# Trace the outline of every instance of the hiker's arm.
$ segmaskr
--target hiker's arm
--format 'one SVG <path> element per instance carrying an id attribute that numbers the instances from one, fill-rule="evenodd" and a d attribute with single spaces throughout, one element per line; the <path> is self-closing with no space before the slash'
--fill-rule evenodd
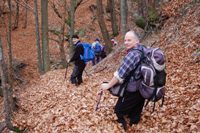
<path id="1" fill-rule="evenodd" d="M 75 51 L 72 57 L 69 61 L 70 62 L 72 62 L 79 59 L 80 58 L 81 50 L 82 52 L 82 47 L 83 46 L 79 45 L 75 48 Z"/>
<path id="2" fill-rule="evenodd" d="M 123 81 L 123 79 L 119 77 L 119 75 L 117 71 L 114 73 L 114 75 L 112 79 L 111 79 L 109 83 L 103 84 L 101 85 L 101 89 L 104 90 L 106 90 L 112 87 L 118 83 L 122 83 Z"/>
<path id="3" fill-rule="evenodd" d="M 107 90 L 112 87 L 116 84 L 118 83 L 118 79 L 115 77 L 114 77 L 108 82 L 110 83 L 103 83 L 101 86 L 101 90 Z"/>

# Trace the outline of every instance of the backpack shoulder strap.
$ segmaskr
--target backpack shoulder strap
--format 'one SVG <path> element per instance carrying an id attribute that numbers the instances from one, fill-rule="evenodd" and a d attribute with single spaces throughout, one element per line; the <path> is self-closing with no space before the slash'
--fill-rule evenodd
<path id="1" fill-rule="evenodd" d="M 135 71 L 139 66 L 145 57 L 144 53 L 145 52 L 139 49 L 134 49 L 132 50 L 139 51 L 141 55 L 139 62 L 136 64 L 136 66 L 129 74 L 125 79 L 125 82 L 129 81 L 131 77 L 134 73 Z"/>

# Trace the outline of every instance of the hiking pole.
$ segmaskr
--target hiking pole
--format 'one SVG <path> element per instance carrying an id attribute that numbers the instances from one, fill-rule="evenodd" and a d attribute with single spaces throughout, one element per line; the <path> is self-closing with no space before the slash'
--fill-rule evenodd
<path id="1" fill-rule="evenodd" d="M 84 71 L 89 78 L 89 75 L 85 69 Z"/>
<path id="2" fill-rule="evenodd" d="M 101 90 L 101 92 L 97 95 L 99 95 L 97 103 L 95 110 L 96 112 L 99 108 L 99 106 L 101 98 L 103 94 L 103 90 Z"/>

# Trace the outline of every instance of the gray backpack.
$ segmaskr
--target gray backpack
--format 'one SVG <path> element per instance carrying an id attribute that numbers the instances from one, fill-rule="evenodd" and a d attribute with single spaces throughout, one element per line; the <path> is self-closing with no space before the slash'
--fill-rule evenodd
<path id="1" fill-rule="evenodd" d="M 157 48 L 147 48 L 148 50 L 143 54 L 145 55 L 141 65 L 141 71 L 142 79 L 141 86 L 139 90 L 141 94 L 147 101 L 145 106 L 147 106 L 150 101 L 154 101 L 153 112 L 155 107 L 155 102 L 156 102 L 161 99 L 162 99 L 162 104 L 163 106 L 165 91 L 166 76 L 165 67 L 165 58 L 164 54 L 161 49 Z"/>

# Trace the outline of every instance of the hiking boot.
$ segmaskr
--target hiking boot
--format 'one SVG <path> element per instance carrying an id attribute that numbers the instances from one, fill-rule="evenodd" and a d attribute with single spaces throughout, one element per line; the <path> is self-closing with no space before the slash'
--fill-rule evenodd
<path id="1" fill-rule="evenodd" d="M 132 126 L 134 124 L 138 124 L 140 122 L 138 121 L 130 121 L 129 125 Z"/>
<path id="2" fill-rule="evenodd" d="M 122 127 L 126 132 L 127 128 L 127 124 L 125 120 L 121 120 L 117 119 L 116 121 L 121 124 Z"/>
<path id="3" fill-rule="evenodd" d="M 132 118 L 131 117 L 129 125 L 132 126 L 134 124 L 138 124 L 140 120 L 140 116 L 136 116 Z"/>
<path id="4" fill-rule="evenodd" d="M 80 82 L 76 82 L 75 85 L 78 86 L 82 83 L 83 83 L 81 80 Z"/>

